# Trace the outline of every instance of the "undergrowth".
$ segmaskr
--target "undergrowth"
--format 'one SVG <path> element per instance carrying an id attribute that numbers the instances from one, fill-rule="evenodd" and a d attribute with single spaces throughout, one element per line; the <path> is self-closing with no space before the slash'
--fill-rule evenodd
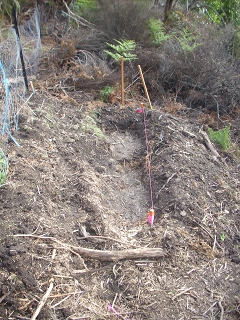
<path id="1" fill-rule="evenodd" d="M 217 131 L 213 131 L 213 129 L 212 128 L 208 128 L 208 132 L 209 134 L 210 140 L 220 145 L 223 150 L 227 150 L 229 149 L 231 144 L 230 137 L 230 125 L 227 126 L 227 127 L 220 129 Z"/>
<path id="2" fill-rule="evenodd" d="M 7 176 L 8 168 L 8 162 L 2 150 L 0 148 L 0 186 L 2 186 L 6 180 Z"/>
<path id="3" fill-rule="evenodd" d="M 108 100 L 111 94 L 115 89 L 115 88 L 108 85 L 106 86 L 101 90 L 100 91 L 100 96 L 103 102 L 106 102 L 104 103 L 108 102 Z"/>

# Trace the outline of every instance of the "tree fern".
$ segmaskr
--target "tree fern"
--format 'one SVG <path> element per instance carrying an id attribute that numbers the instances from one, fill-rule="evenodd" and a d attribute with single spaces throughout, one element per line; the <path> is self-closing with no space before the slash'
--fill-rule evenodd
<path id="1" fill-rule="evenodd" d="M 122 55 L 124 58 L 125 61 L 130 61 L 136 59 L 137 59 L 137 55 L 130 52 L 133 51 L 134 51 L 136 47 L 136 44 L 134 40 L 115 40 L 118 44 L 116 45 L 108 43 L 106 44 L 109 46 L 114 50 L 117 52 L 112 52 L 108 50 L 103 50 L 115 60 L 119 62 Z"/>

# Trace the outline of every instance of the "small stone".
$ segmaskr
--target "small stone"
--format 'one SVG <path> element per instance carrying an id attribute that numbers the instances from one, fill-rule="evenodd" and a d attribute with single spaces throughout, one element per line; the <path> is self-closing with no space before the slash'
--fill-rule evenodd
<path id="1" fill-rule="evenodd" d="M 124 171 L 121 165 L 117 164 L 119 165 L 116 165 L 116 172 L 121 173 L 125 172 Z"/>
<path id="2" fill-rule="evenodd" d="M 77 124 L 75 125 L 74 125 L 71 127 L 75 130 L 78 130 L 79 129 L 79 125 Z"/>
<path id="3" fill-rule="evenodd" d="M 180 213 L 181 216 L 184 217 L 187 215 L 186 211 L 182 210 Z"/>
<path id="4" fill-rule="evenodd" d="M 75 140 L 69 137 L 66 137 L 64 140 L 65 143 L 71 143 L 75 142 Z"/>

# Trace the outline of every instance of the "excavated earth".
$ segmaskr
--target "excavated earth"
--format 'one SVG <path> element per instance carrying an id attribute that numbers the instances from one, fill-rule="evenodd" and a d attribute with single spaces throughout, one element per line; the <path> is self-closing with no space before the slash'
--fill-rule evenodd
<path id="1" fill-rule="evenodd" d="M 38 89 L 22 107 L 19 122 L 19 130 L 12 133 L 20 147 L 10 141 L 8 145 L 9 172 L 7 181 L 0 189 L 0 319 L 35 319 L 33 316 L 48 289 L 50 293 L 41 308 L 37 320 L 136 319 L 158 320 L 163 319 L 227 319 L 235 320 L 240 318 L 240 204 L 239 159 L 230 152 L 224 152 L 214 145 L 220 156 L 216 156 L 208 147 L 201 126 L 190 119 L 166 113 L 159 105 L 150 110 L 145 103 L 146 125 L 149 151 L 147 155 L 143 113 L 135 112 L 142 101 L 130 100 L 123 108 L 118 104 L 102 103 L 92 92 L 76 91 L 62 96 Z M 152 249 L 159 248 L 162 253 L 161 257 L 128 257 L 122 260 L 113 256 L 109 261 L 103 253 L 107 251 L 122 251 L 141 248 L 150 253 Z M 153 226 L 147 225 L 147 215 L 151 205 L 150 184 L 152 188 L 155 217 Z M 98 250 L 98 256 L 82 254 L 81 248 Z M 147 167 L 148 159 L 151 159 L 151 185 Z"/>

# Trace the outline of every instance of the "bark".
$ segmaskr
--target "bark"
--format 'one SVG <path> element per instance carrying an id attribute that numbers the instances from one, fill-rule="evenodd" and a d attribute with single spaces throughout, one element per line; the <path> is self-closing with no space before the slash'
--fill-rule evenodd
<path id="1" fill-rule="evenodd" d="M 166 2 L 164 10 L 164 23 L 167 22 L 167 21 L 169 17 L 170 12 L 171 14 L 173 4 L 173 0 L 166 0 Z"/>

